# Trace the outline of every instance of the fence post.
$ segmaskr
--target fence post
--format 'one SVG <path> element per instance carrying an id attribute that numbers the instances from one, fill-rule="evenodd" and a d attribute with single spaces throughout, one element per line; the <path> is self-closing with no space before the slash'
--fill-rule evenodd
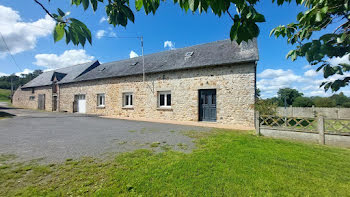
<path id="1" fill-rule="evenodd" d="M 325 129 L 324 122 L 324 118 L 321 114 L 319 117 L 318 115 L 318 127 L 317 127 L 319 135 L 319 143 L 323 145 L 325 144 L 325 135 L 324 133 Z"/>
<path id="2" fill-rule="evenodd" d="M 259 111 L 256 111 L 255 114 L 255 123 L 256 135 L 259 136 L 260 136 L 260 115 Z"/>

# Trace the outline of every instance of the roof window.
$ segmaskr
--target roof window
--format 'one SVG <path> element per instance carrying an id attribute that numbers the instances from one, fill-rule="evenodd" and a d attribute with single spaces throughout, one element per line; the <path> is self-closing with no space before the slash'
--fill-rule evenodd
<path id="1" fill-rule="evenodd" d="M 186 52 L 185 55 L 185 60 L 189 59 L 191 56 L 192 58 L 192 56 L 194 52 L 192 51 L 190 52 Z"/>

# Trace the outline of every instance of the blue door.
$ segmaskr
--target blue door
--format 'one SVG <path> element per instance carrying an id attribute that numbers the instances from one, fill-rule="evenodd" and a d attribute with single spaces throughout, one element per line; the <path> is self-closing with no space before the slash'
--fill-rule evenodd
<path id="1" fill-rule="evenodd" d="M 204 90 L 199 90 L 199 120 L 202 121 L 210 121 L 215 122 L 216 120 L 216 89 L 208 89 Z"/>

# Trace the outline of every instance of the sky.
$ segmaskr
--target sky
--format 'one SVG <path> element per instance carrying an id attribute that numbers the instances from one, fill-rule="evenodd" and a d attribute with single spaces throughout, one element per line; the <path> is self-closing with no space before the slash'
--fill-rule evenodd
<path id="1" fill-rule="evenodd" d="M 131 7 L 135 14 L 135 23 L 129 22 L 126 28 L 120 26 L 114 27 L 107 23 L 104 6 L 99 4 L 100 8 L 94 13 L 90 7 L 85 12 L 82 7 L 70 6 L 70 0 L 51 0 L 50 4 L 47 0 L 39 0 L 52 12 L 56 12 L 57 7 L 66 12 L 70 12 L 70 17 L 76 18 L 84 22 L 93 34 L 93 45 L 88 44 L 84 47 L 65 44 L 64 40 L 54 43 L 52 32 L 55 23 L 34 1 L 22 0 L 0 0 L 0 32 L 3 36 L 4 40 L 0 37 L 0 76 L 4 75 L 26 73 L 39 69 L 45 70 L 59 68 L 94 60 L 98 60 L 102 63 L 130 58 L 141 55 L 140 39 L 134 38 L 121 38 L 144 36 L 144 53 L 147 54 L 221 40 L 228 39 L 232 21 L 227 14 L 217 17 L 210 10 L 203 14 L 182 11 L 179 6 L 170 1 L 162 2 L 156 14 L 146 15 L 143 10 L 136 12 L 132 0 Z M 278 6 L 270 1 L 261 1 L 257 6 L 257 10 L 265 15 L 266 22 L 259 24 L 260 32 L 258 39 L 259 57 L 257 72 L 257 87 L 261 90 L 263 98 L 276 96 L 278 89 L 288 87 L 297 89 L 306 96 L 326 96 L 333 95 L 330 91 L 326 92 L 318 86 L 324 81 L 322 74 L 315 71 L 315 67 L 309 66 L 307 61 L 302 58 L 293 62 L 285 57 L 289 50 L 293 49 L 293 45 L 288 45 L 285 39 L 281 38 L 269 37 L 270 31 L 276 26 L 295 22 L 297 14 L 305 8 L 293 4 Z M 341 57 L 328 60 L 332 63 L 349 61 L 347 57 Z M 350 87 L 346 87 L 340 90 L 350 97 Z M 233 6 L 230 10 L 233 15 L 236 11 Z M 335 76 L 329 80 L 333 80 L 340 76 Z"/>

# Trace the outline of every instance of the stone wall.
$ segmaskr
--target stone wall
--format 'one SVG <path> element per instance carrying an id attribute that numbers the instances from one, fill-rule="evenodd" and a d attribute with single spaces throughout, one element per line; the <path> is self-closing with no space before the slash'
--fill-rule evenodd
<path id="1" fill-rule="evenodd" d="M 117 117 L 144 118 L 162 120 L 189 121 L 198 121 L 198 91 L 201 89 L 216 89 L 217 99 L 217 123 L 234 127 L 238 125 L 254 128 L 254 110 L 250 107 L 254 104 L 255 86 L 255 63 L 248 63 L 239 65 L 223 66 L 177 71 L 155 74 L 146 74 L 146 83 L 142 82 L 142 76 L 136 76 L 117 78 L 105 79 L 61 85 L 59 96 L 59 110 L 64 111 L 73 112 L 73 107 L 74 95 L 79 94 L 86 94 L 86 112 L 90 114 L 97 114 Z M 157 91 L 171 91 L 172 101 L 171 109 L 159 109 L 157 106 Z M 122 103 L 122 95 L 126 92 L 133 92 L 134 101 L 133 108 L 123 108 Z M 101 108 L 97 107 L 97 94 L 105 93 L 105 107 Z"/>
<path id="2" fill-rule="evenodd" d="M 19 88 L 16 90 L 13 96 L 13 100 L 12 102 L 13 106 L 22 108 L 37 109 L 38 109 L 38 95 L 41 94 L 45 94 L 45 110 L 50 111 L 52 111 L 52 95 L 51 91 L 52 91 L 50 86 L 45 86 L 47 87 L 38 87 L 34 88 L 34 93 L 32 93 L 32 88 L 23 89 Z M 31 96 L 35 96 L 33 100 L 29 100 Z"/>

